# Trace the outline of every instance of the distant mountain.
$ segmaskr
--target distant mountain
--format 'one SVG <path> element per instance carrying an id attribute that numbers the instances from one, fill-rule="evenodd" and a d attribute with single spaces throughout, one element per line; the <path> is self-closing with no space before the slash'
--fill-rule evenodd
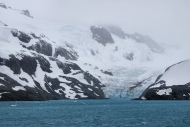
<path id="1" fill-rule="evenodd" d="M 150 38 L 139 34 L 130 35 L 125 33 L 121 28 L 115 26 L 87 25 L 80 25 L 82 26 L 64 24 L 38 20 L 33 17 L 28 10 L 21 10 L 13 9 L 1 3 L 0 6 L 0 74 L 0 100 L 11 100 L 15 101 L 24 100 L 39 100 L 62 99 L 98 99 L 126 97 L 131 97 L 135 89 L 139 92 L 135 92 L 135 96 L 139 95 L 149 83 L 152 83 L 153 78 L 159 74 L 151 71 L 141 63 L 151 63 L 156 56 L 162 56 L 163 51 L 161 46 Z"/>
<path id="2" fill-rule="evenodd" d="M 163 53 L 164 51 L 163 47 L 160 45 L 155 41 L 153 39 L 146 35 L 142 35 L 138 33 L 130 34 L 124 32 L 120 27 L 116 26 L 105 26 L 107 25 L 103 26 L 111 33 L 117 36 L 122 39 L 130 38 L 134 40 L 139 43 L 143 43 L 147 45 L 150 49 L 152 51 L 158 53 Z"/>
<path id="3" fill-rule="evenodd" d="M 126 35 L 124 31 L 119 27 L 114 25 L 105 25 L 102 27 L 104 27 L 111 33 L 122 39 L 126 39 Z"/>
<path id="4" fill-rule="evenodd" d="M 139 99 L 154 100 L 189 100 L 190 98 L 190 77 L 189 79 L 190 71 L 190 60 L 186 60 L 173 65 L 167 68 L 163 74 L 157 77 L 156 81 L 145 90 L 139 98 Z"/>
<path id="5" fill-rule="evenodd" d="M 151 51 L 155 52 L 160 53 L 164 52 L 163 47 L 161 46 L 151 38 L 150 37 L 146 35 L 142 35 L 138 33 L 131 34 L 127 34 L 126 32 L 126 36 L 129 38 L 130 38 L 134 39 L 136 42 L 140 43 L 143 43 L 147 45 L 150 49 Z"/>

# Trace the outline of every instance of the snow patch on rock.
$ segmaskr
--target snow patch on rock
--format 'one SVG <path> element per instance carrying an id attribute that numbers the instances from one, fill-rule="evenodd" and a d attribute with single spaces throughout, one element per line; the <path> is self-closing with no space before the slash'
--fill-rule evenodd
<path id="1" fill-rule="evenodd" d="M 170 88 L 167 89 L 159 90 L 156 92 L 158 95 L 170 95 L 172 93 L 172 89 Z"/>

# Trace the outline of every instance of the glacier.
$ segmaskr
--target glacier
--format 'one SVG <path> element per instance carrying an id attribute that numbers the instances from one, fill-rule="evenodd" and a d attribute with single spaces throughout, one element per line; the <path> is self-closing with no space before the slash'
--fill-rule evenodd
<path id="1" fill-rule="evenodd" d="M 162 73 L 166 67 L 175 61 L 178 61 L 176 59 L 163 63 L 171 54 L 167 48 L 152 39 L 146 35 L 142 35 L 137 33 L 129 34 L 119 27 L 114 25 L 103 25 L 99 24 L 85 25 L 78 25 L 59 23 L 46 21 L 35 19 L 28 10 L 21 10 L 13 9 L 1 3 L 0 10 L 0 82 L 0 99 L 7 96 L 7 99 L 15 99 L 10 93 L 20 96 L 19 92 L 27 94 L 28 91 L 30 91 L 42 94 L 42 99 L 90 99 L 121 98 L 130 99 L 138 97 L 150 84 L 154 83 L 156 77 Z M 13 80 L 17 85 L 12 83 L 8 83 Z M 178 49 L 173 48 L 171 49 L 177 51 Z M 35 100 L 40 95 L 33 98 Z M 43 96 L 48 96 L 47 98 Z"/>

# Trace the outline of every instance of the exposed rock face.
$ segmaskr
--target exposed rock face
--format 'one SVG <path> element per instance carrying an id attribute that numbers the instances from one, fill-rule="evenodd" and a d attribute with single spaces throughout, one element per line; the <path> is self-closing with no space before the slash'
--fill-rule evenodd
<path id="1" fill-rule="evenodd" d="M 92 50 L 91 49 L 91 54 L 95 56 L 95 52 Z"/>
<path id="2" fill-rule="evenodd" d="M 11 7 L 7 7 L 4 3 L 0 3 L 0 7 L 7 9 L 10 9 L 18 11 L 22 14 L 28 17 L 33 18 L 33 16 L 31 16 L 30 12 L 27 10 L 20 10 L 12 9 Z"/>
<path id="3" fill-rule="evenodd" d="M 63 57 L 67 60 L 77 60 L 78 56 L 76 52 L 70 47 L 59 47 L 55 49 L 54 57 L 52 57 L 52 45 L 46 41 L 42 40 L 46 35 L 42 35 L 39 37 L 32 33 L 29 35 L 24 32 L 19 31 L 16 29 L 12 29 L 11 32 L 13 36 L 18 38 L 21 41 L 28 44 L 31 38 L 38 40 L 35 44 L 31 45 L 25 45 L 20 43 L 24 49 L 20 54 L 14 55 L 11 54 L 8 59 L 2 58 L 0 56 L 0 67 L 6 66 L 12 70 L 16 77 L 12 76 L 10 77 L 7 75 L 2 73 L 2 77 L 0 74 L 0 100 L 7 101 L 18 100 L 16 101 L 23 100 L 39 100 L 62 99 L 104 99 L 106 98 L 102 89 L 104 86 L 98 79 L 94 77 L 89 73 L 84 71 L 76 64 L 71 62 L 65 61 L 60 61 L 55 58 L 59 55 Z M 7 79 L 11 80 L 7 84 Z M 24 53 L 28 50 L 28 54 Z M 33 50 L 34 52 L 29 51 Z"/>
<path id="4" fill-rule="evenodd" d="M 146 85 L 148 81 L 149 83 L 153 78 L 154 80 L 154 76 L 151 76 L 151 77 L 144 79 L 140 81 L 136 82 L 133 83 L 133 86 L 130 87 L 129 90 L 133 90 L 144 85 L 145 83 Z"/>
<path id="5" fill-rule="evenodd" d="M 51 59 L 54 61 L 56 61 L 57 66 L 62 70 L 64 74 L 68 74 L 71 73 L 71 70 L 78 70 L 83 71 L 81 69 L 77 64 L 69 62 L 65 63 L 63 63 L 60 61 L 56 59 Z"/>
<path id="6" fill-rule="evenodd" d="M 190 90 L 190 83 L 188 83 L 184 85 L 174 85 L 169 87 L 165 86 L 162 86 L 158 88 L 151 88 L 145 91 L 140 97 L 140 99 L 153 100 L 189 100 L 190 98 L 190 94 L 189 96 Z"/>
<path id="7" fill-rule="evenodd" d="M 101 70 L 101 72 L 108 75 L 113 76 L 112 72 L 106 71 Z"/>
<path id="8" fill-rule="evenodd" d="M 49 100 L 56 100 L 61 98 L 57 96 L 55 96 L 45 91 L 43 91 L 37 88 L 32 88 L 27 86 L 23 86 L 19 83 L 5 74 L 4 74 L 0 72 L 0 84 L 2 84 L 4 85 L 0 85 L 0 91 L 1 95 L 0 97 L 0 101 L 32 101 Z M 14 90 L 14 88 L 20 88 L 20 90 Z"/>
<path id="9" fill-rule="evenodd" d="M 36 39 L 40 39 L 42 38 L 37 36 L 33 33 L 30 33 L 31 36 Z"/>
<path id="10" fill-rule="evenodd" d="M 37 64 L 37 63 L 36 59 L 30 56 L 28 56 L 24 55 L 21 60 L 20 60 L 13 55 L 12 56 L 11 54 L 9 59 L 6 59 L 0 58 L 0 63 L 1 63 L 0 65 L 4 65 L 10 68 L 14 73 L 15 74 L 20 74 L 21 72 L 21 70 L 19 69 L 21 69 L 25 72 L 30 75 L 34 75 L 36 70 Z"/>
<path id="11" fill-rule="evenodd" d="M 7 9 L 6 5 L 2 3 L 0 3 L 0 7 Z"/>
<path id="12" fill-rule="evenodd" d="M 128 53 L 124 54 L 124 56 L 127 60 L 131 60 L 130 61 L 134 59 L 134 54 L 132 53 L 126 54 Z"/>
<path id="13" fill-rule="evenodd" d="M 138 33 L 130 34 L 125 33 L 126 37 L 131 38 L 135 40 L 137 42 L 146 44 L 150 49 L 151 50 L 154 52 L 159 53 L 163 52 L 164 51 L 162 47 L 156 42 L 151 38 L 149 36 L 145 36 Z"/>
<path id="14" fill-rule="evenodd" d="M 98 81 L 95 82 L 98 83 L 98 84 L 94 84 L 93 86 L 89 85 L 87 85 L 74 78 L 70 77 L 60 76 L 61 77 L 64 79 L 69 80 L 67 81 L 71 81 L 71 83 L 65 83 L 73 89 L 71 90 L 75 90 L 77 94 L 76 94 L 75 98 L 82 99 L 105 99 L 105 96 L 103 92 L 103 91 L 99 88 L 103 86 L 98 87 L 99 85 L 99 83 Z M 95 79 L 92 77 L 85 76 L 87 80 L 88 79 L 90 81 L 94 81 L 97 79 Z M 87 96 L 85 97 L 83 97 L 79 95 L 82 92 L 80 91 L 84 91 L 83 94 Z M 80 88 L 80 90 L 78 89 L 76 88 Z M 95 85 L 96 87 L 94 87 Z"/>
<path id="15" fill-rule="evenodd" d="M 11 29 L 11 32 L 14 37 L 18 37 L 19 40 L 25 43 L 29 43 L 32 38 L 30 36 L 23 32 L 19 31 L 16 29 Z"/>
<path id="16" fill-rule="evenodd" d="M 21 101 L 39 100 L 72 99 L 105 99 L 104 91 L 100 88 L 104 87 L 99 80 L 94 77 L 89 73 L 82 70 L 77 64 L 70 62 L 66 62 L 64 63 L 53 57 L 51 57 L 48 59 L 38 54 L 33 53 L 33 57 L 28 55 L 20 54 L 21 59 L 15 58 L 17 57 L 11 54 L 9 59 L 5 59 L 0 57 L 0 66 L 7 66 L 20 78 L 16 80 L 9 76 L 0 72 L 0 101 Z M 51 66 L 50 61 L 53 61 L 57 64 L 53 65 L 56 66 L 62 70 L 64 75 L 54 75 L 54 79 L 46 74 L 51 73 L 56 73 Z M 39 64 L 42 71 L 41 73 L 47 73 L 44 75 L 36 75 L 37 67 Z M 24 82 L 28 84 L 32 83 L 31 80 L 35 83 L 35 86 L 25 85 L 19 83 L 20 81 Z M 71 77 L 72 75 L 77 77 L 79 75 L 84 81 L 82 82 L 75 78 Z M 29 75 L 29 77 L 25 78 L 26 74 L 22 75 L 21 69 Z M 36 81 L 36 79 L 41 78 L 41 81 Z M 71 76 L 66 76 L 68 74 Z M 42 76 L 38 77 L 37 76 Z"/>
<path id="17" fill-rule="evenodd" d="M 23 42 L 28 43 L 30 42 L 31 38 L 30 36 L 23 32 L 19 31 L 18 38 L 19 40 Z"/>
<path id="18" fill-rule="evenodd" d="M 142 94 L 138 99 L 155 100 L 189 100 L 190 98 L 190 82 L 186 76 L 184 75 L 189 75 L 190 65 L 190 60 L 186 60 L 188 61 L 183 61 L 168 67 L 162 75 L 158 76 L 154 84 L 150 85 Z M 175 77 L 177 76 L 178 78 Z"/>
<path id="19" fill-rule="evenodd" d="M 19 77 L 19 79 L 28 83 L 29 81 L 25 78 Z"/>
<path id="20" fill-rule="evenodd" d="M 40 55 L 34 55 L 37 57 L 35 57 L 38 61 L 42 70 L 46 72 L 50 73 L 53 71 L 49 68 L 51 68 L 51 66 L 48 60 L 42 56 Z"/>
<path id="21" fill-rule="evenodd" d="M 44 81 L 46 82 L 45 85 L 46 88 L 51 94 L 59 97 L 59 96 L 63 99 L 66 99 L 65 95 L 63 91 L 65 91 L 65 88 L 60 85 L 61 82 L 60 82 L 58 78 L 53 78 L 46 76 L 45 77 Z M 59 93 L 61 94 L 59 94 L 56 92 L 54 91 L 59 90 Z"/>
<path id="22" fill-rule="evenodd" d="M 122 39 L 126 39 L 126 37 L 125 32 L 119 27 L 115 26 L 111 25 L 113 26 L 105 26 L 106 29 L 111 33 L 117 36 Z"/>
<path id="23" fill-rule="evenodd" d="M 21 13 L 22 14 L 27 16 L 31 18 L 33 18 L 33 16 L 31 16 L 29 11 L 27 10 L 22 10 Z"/>
<path id="24" fill-rule="evenodd" d="M 57 23 L 58 30 L 52 29 L 56 25 L 49 22 L 45 29 L 44 25 L 48 22 L 43 23 L 31 18 L 27 18 L 26 16 L 31 17 L 29 10 L 19 10 L 8 7 L 6 9 L 0 8 L 3 11 L 1 12 L 2 20 L 8 22 L 9 27 L 5 27 L 1 23 L 0 36 L 0 73 L 7 75 L 1 77 L 0 90 L 3 90 L 7 84 L 11 86 L 5 91 L 0 91 L 0 98 L 4 100 L 30 100 L 61 99 L 104 99 L 105 97 L 102 88 L 104 86 L 100 81 L 105 82 L 108 86 L 112 86 L 116 83 L 112 80 L 116 79 L 115 76 L 118 76 L 116 71 L 120 71 L 120 62 L 125 60 L 122 54 L 127 53 L 126 59 L 133 60 L 133 55 L 129 52 L 140 53 L 144 53 L 144 50 L 138 52 L 138 49 L 141 50 L 139 45 L 137 50 L 135 49 L 137 44 L 133 44 L 129 41 L 132 39 L 127 40 L 125 34 L 121 28 L 111 26 L 107 27 L 87 26 L 79 26 L 65 25 L 61 28 Z M 6 76 L 10 78 L 10 82 L 6 84 Z M 7 13 L 11 15 L 15 14 L 15 17 L 7 17 Z M 12 35 L 10 37 L 10 27 L 16 28 L 11 30 Z M 122 83 L 116 81 L 118 88 Z M 111 64 L 106 67 L 101 65 L 109 63 Z M 105 70 L 103 69 L 113 70 L 114 73 Z M 114 42 L 113 37 L 118 41 L 118 43 Z M 98 44 L 94 46 L 90 43 L 95 43 Z M 86 67 L 85 63 L 90 63 Z M 114 74 L 117 74 L 113 77 L 110 77 Z M 88 35 L 92 34 L 93 38 Z M 139 60 L 141 60 L 140 56 L 139 54 Z M 80 60 L 78 54 L 80 54 Z M 18 97 L 23 95 L 23 97 Z M 82 68 L 84 67 L 85 71 Z"/>
<path id="25" fill-rule="evenodd" d="M 30 49 L 36 51 L 37 53 L 41 53 L 48 56 L 52 56 L 52 45 L 47 42 L 43 40 L 40 40 L 40 41 L 36 43 L 36 44 L 29 47 L 28 49 Z"/>
<path id="26" fill-rule="evenodd" d="M 0 21 L 0 25 L 8 26 L 8 25 Z"/>
<path id="27" fill-rule="evenodd" d="M 105 46 L 107 43 L 114 43 L 113 39 L 111 35 L 105 28 L 101 27 L 91 26 L 91 29 L 90 27 L 93 37 L 93 39 Z"/>
<path id="28" fill-rule="evenodd" d="M 69 51 L 63 47 L 59 47 L 55 49 L 55 52 L 54 57 L 58 58 L 56 57 L 59 55 L 63 57 L 67 60 L 77 60 L 78 59 L 78 55 L 74 50 L 70 48 L 70 51 Z"/>
<path id="29" fill-rule="evenodd" d="M 30 56 L 23 56 L 23 57 L 20 62 L 22 70 L 28 74 L 29 75 L 34 75 L 37 67 L 37 63 L 36 59 Z"/>
<path id="30" fill-rule="evenodd" d="M 10 55 L 10 59 L 9 60 L 5 60 L 5 65 L 9 67 L 14 73 L 15 74 L 20 74 L 20 60 L 15 57 L 14 55 Z"/>
<path id="31" fill-rule="evenodd" d="M 18 37 L 18 30 L 16 29 L 11 29 L 11 32 L 14 37 Z"/>

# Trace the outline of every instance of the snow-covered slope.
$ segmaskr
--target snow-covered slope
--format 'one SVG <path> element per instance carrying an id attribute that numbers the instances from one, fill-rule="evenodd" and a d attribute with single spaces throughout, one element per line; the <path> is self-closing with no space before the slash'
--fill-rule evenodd
<path id="1" fill-rule="evenodd" d="M 190 77 L 189 79 L 190 73 L 190 58 L 189 60 L 183 61 L 173 65 L 167 68 L 163 74 L 159 76 L 158 77 L 155 82 L 155 83 L 149 86 L 140 97 L 140 99 L 155 100 L 185 100 L 190 99 Z"/>
<path id="2" fill-rule="evenodd" d="M 0 3 L 0 85 L 0 100 L 33 100 L 56 99 L 91 99 L 118 98 L 120 97 L 131 98 L 139 96 L 144 89 L 150 84 L 152 84 L 155 79 L 161 72 L 162 67 L 153 66 L 161 60 L 166 54 L 161 46 L 149 37 L 138 34 L 138 37 L 126 33 L 120 27 L 100 25 L 72 25 L 61 23 L 57 23 L 46 21 L 38 20 L 31 16 L 30 12 L 27 10 L 17 10 Z"/>

